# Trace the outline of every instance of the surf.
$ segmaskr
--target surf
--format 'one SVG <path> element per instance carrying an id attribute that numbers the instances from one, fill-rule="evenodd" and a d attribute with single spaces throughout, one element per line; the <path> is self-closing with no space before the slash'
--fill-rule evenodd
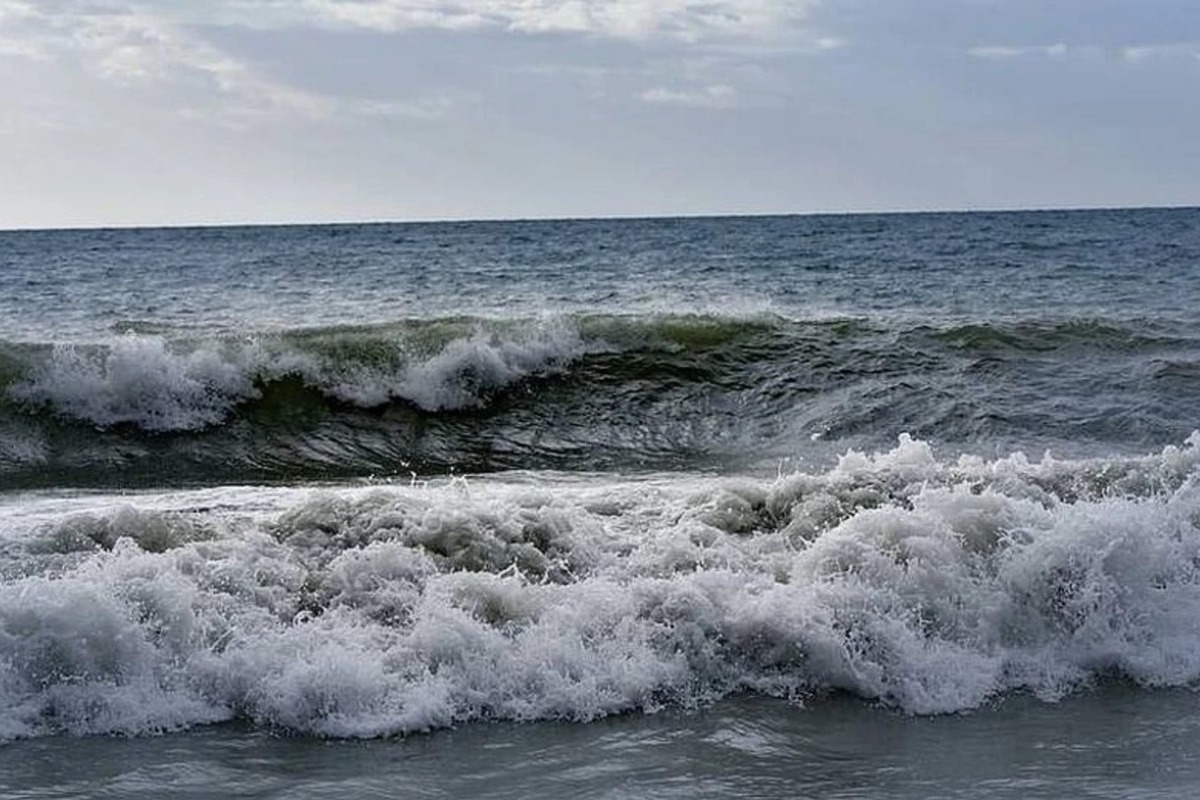
<path id="1" fill-rule="evenodd" d="M 1200 676 L 1200 654 L 1192 634 L 1200 603 L 1200 433 L 1183 443 L 1139 457 L 1077 460 L 938 456 L 929 443 L 904 436 L 888 451 L 848 451 L 827 471 L 795 471 L 777 477 L 526 473 L 353 487 L 223 487 L 138 495 L 22 495 L 5 501 L 0 621 L 0 735 L 9 738 L 62 733 L 148 733 L 238 718 L 269 729 L 343 738 L 406 734 L 477 720 L 588 720 L 612 714 L 697 707 L 740 692 L 799 699 L 841 691 L 916 715 L 966 711 L 1011 693 L 1031 693 L 1049 702 L 1115 677 L 1146 687 L 1192 685 Z"/>

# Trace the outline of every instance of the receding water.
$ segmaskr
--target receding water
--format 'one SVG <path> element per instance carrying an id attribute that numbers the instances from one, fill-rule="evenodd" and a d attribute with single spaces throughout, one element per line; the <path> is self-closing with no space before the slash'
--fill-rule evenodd
<path id="1" fill-rule="evenodd" d="M 592 723 L 481 724 L 400 739 L 343 741 L 279 735 L 239 725 L 215 726 L 184 734 L 138 738 L 50 738 L 12 744 L 0 752 L 0 792 L 10 798 L 341 798 L 345 797 L 512 798 L 567 796 L 589 799 L 761 797 L 776 798 L 1185 798 L 1193 796 L 1200 774 L 1197 698 L 1190 692 L 1151 692 L 1111 686 L 1050 705 L 1019 696 L 975 712 L 936 718 L 905 716 L 843 697 L 816 701 L 802 708 L 780 701 L 750 698 L 728 700 L 701 711 L 612 717 Z"/>

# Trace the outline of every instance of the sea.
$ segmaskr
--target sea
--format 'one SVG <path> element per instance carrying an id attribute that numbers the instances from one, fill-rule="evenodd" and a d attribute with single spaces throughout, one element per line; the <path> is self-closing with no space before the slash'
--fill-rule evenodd
<path id="1" fill-rule="evenodd" d="M 1194 798 L 1200 779 L 1200 208 L 17 231 L 0 232 L 0 798 L 856 798 Z"/>

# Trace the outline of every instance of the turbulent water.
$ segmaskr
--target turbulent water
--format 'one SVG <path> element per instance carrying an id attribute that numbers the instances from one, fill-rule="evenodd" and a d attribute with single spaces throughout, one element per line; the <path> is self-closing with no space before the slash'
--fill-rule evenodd
<path id="1" fill-rule="evenodd" d="M 1191 689 L 1200 676 L 1200 210 L 1176 210 L 437 224 L 0 233 L 0 738 L 14 748 L 53 734 L 144 734 L 190 729 L 238 738 L 266 732 L 352 738 L 412 734 L 480 721 L 589 721 L 629 712 L 662 712 L 686 730 L 723 699 L 784 698 L 787 716 L 843 693 L 917 716 L 969 711 L 1027 695 L 1052 703 L 1107 685 Z"/>

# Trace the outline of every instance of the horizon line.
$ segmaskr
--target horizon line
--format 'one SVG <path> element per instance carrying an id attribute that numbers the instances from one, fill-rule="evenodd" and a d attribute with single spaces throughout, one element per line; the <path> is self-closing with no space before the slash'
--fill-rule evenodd
<path id="1" fill-rule="evenodd" d="M 625 214 L 520 216 L 434 217 L 399 219 L 369 218 L 314 221 L 292 220 L 257 221 L 213 221 L 146 223 L 139 222 L 7 227 L 0 224 L 0 233 L 130 230 L 179 230 L 229 228 L 318 227 L 386 225 L 539 223 L 605 221 L 652 221 L 753 218 L 885 216 L 926 215 L 1095 212 L 1116 211 L 1184 210 L 1200 208 L 1200 204 L 1150 204 L 1146 205 L 1048 206 L 1020 207 L 1012 206 L 960 208 L 841 210 L 761 212 L 718 212 Z"/>

